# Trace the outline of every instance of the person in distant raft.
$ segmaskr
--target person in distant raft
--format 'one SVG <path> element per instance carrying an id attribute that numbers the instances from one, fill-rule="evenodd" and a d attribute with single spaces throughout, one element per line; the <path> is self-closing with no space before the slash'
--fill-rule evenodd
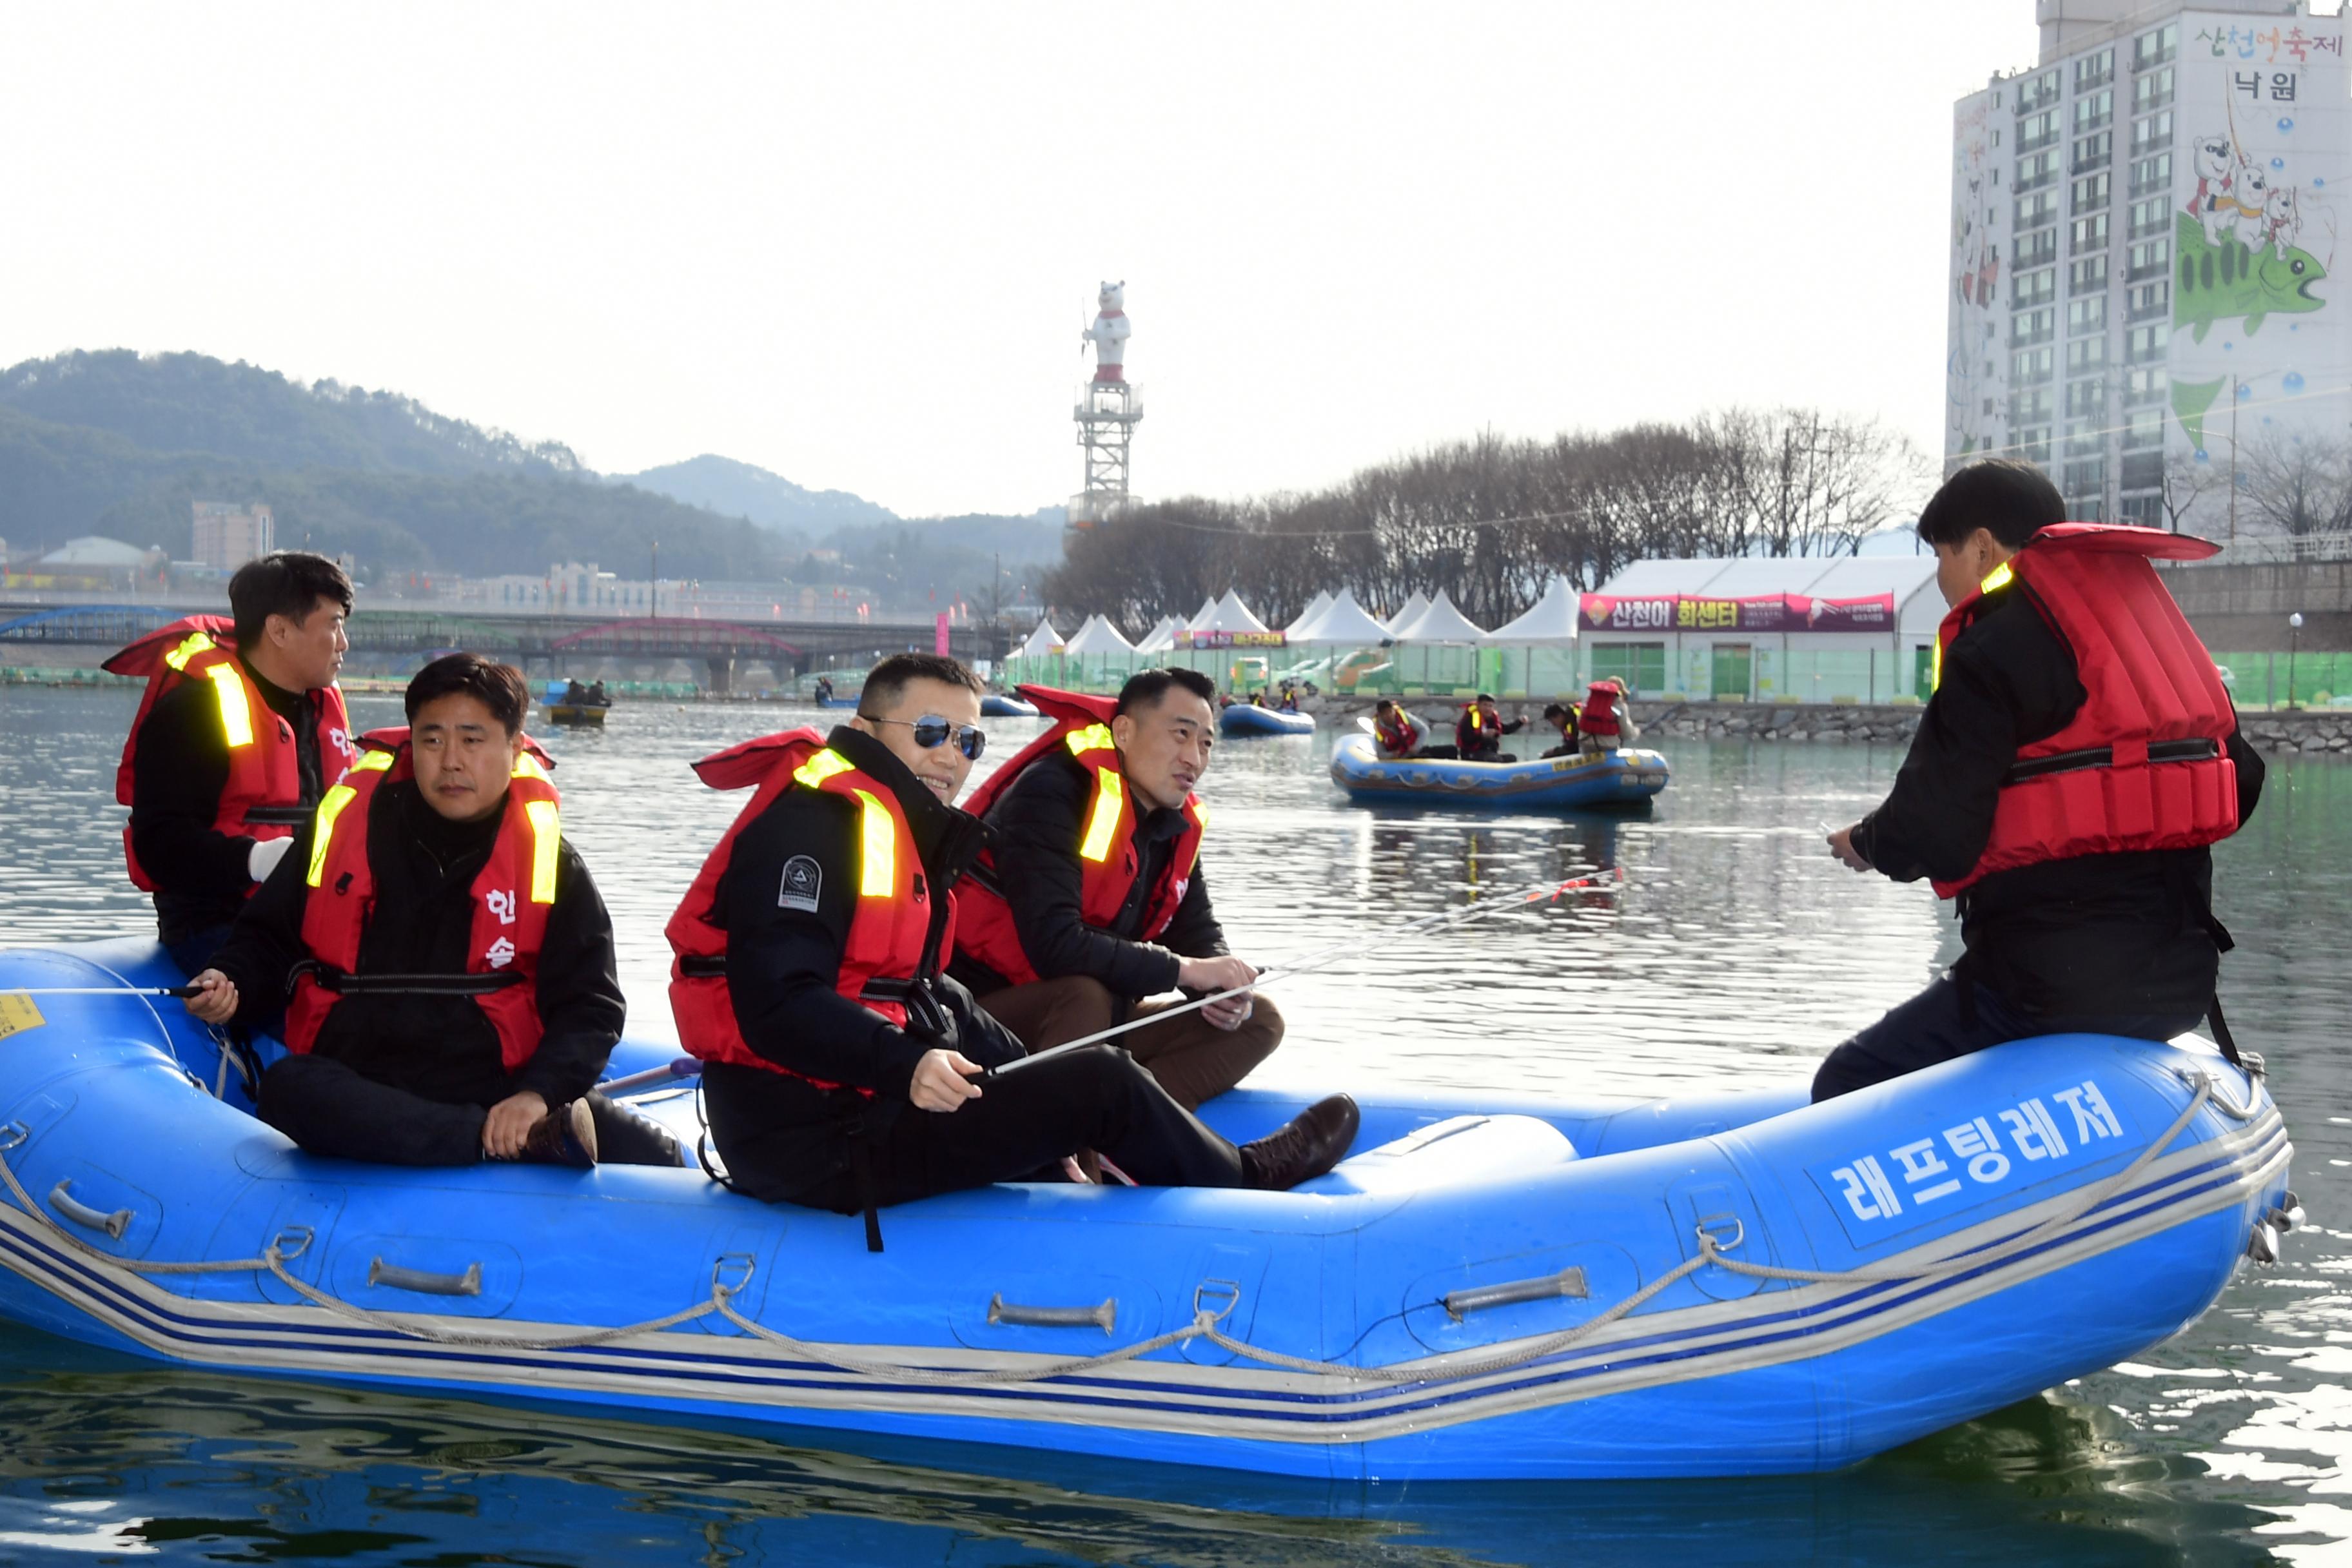
<path id="1" fill-rule="evenodd" d="M 1604 678 L 1590 683 L 1586 700 L 1579 713 L 1577 727 L 1581 752 L 1591 759 L 1619 750 L 1626 738 L 1624 731 L 1630 725 L 1630 715 L 1625 707 L 1626 688 L 1618 678 Z"/>
<path id="2" fill-rule="evenodd" d="M 1560 742 L 1539 754 L 1545 760 L 1578 755 L 1581 749 L 1578 738 L 1579 710 L 1576 705 L 1555 702 L 1546 705 L 1541 715 L 1546 723 L 1559 733 Z"/>
<path id="3" fill-rule="evenodd" d="M 986 740 L 977 723 L 982 684 L 959 660 L 912 652 L 886 658 L 866 676 L 855 720 L 822 737 L 809 727 L 740 743 L 695 765 L 713 788 L 758 787 L 692 883 L 667 931 L 676 954 L 670 995 L 683 1046 L 701 1060 L 710 1130 L 731 1185 L 757 1198 L 867 1215 L 868 1247 L 880 1250 L 877 1208 L 934 1194 L 1052 1173 L 1080 1146 L 1102 1150 L 1140 1184 L 1286 1189 L 1328 1169 L 1348 1149 L 1359 1122 L 1353 1100 L 1331 1096 L 1266 1137 L 1237 1148 L 1199 1122 L 1120 1048 L 1107 1042 L 1037 1061 L 980 1084 L 972 1079 L 1024 1057 L 1024 1044 L 940 970 L 957 938 L 957 883 L 985 835 L 980 822 L 951 805 Z"/>
<path id="4" fill-rule="evenodd" d="M 1394 700 L 1383 699 L 1378 703 L 1373 722 L 1373 737 L 1379 760 L 1407 760 L 1423 753 L 1429 733 L 1429 725 Z"/>
<path id="5" fill-rule="evenodd" d="M 1829 848 L 1846 866 L 1907 882 L 1926 877 L 1958 906 L 1965 952 L 1948 973 L 1835 1048 L 1816 1073 L 1818 1100 L 2025 1036 L 2079 1031 L 2166 1040 L 2210 1015 L 2218 1038 L 2236 1056 L 2214 996 L 2220 955 L 2231 942 L 2212 911 L 2210 845 L 2234 833 L 2256 806 L 2265 769 L 2245 740 L 2214 665 L 2150 563 L 2209 557 L 2218 547 L 2192 537 L 2133 527 L 2064 521 L 2061 494 L 2030 464 L 1990 459 L 1958 469 L 1923 510 L 1916 532 L 1936 549 L 1938 587 L 1952 608 L 1938 630 L 1936 689 L 1887 800 L 1856 825 L 1830 835 Z"/>
<path id="6" fill-rule="evenodd" d="M 233 617 L 186 617 L 140 638 L 105 661 L 109 672 L 144 677 L 148 682 L 117 771 L 117 799 L 131 808 L 124 840 L 131 880 L 154 897 L 160 939 L 184 973 L 204 968 L 243 906 L 288 849 L 293 834 L 355 754 L 343 700 L 334 680 L 347 645 L 343 626 L 354 597 L 349 578 L 331 560 L 308 552 L 278 552 L 241 566 L 228 584 Z"/>
<path id="7" fill-rule="evenodd" d="M 1523 717 L 1506 721 L 1501 717 L 1494 696 L 1481 692 L 1473 703 L 1466 705 L 1456 725 L 1455 755 L 1463 761 L 1511 762 L 1517 758 L 1500 752 L 1502 737 L 1518 732 L 1527 723 Z"/>
<path id="8" fill-rule="evenodd" d="M 465 1165 L 488 1158 L 677 1165 L 679 1148 L 658 1126 L 591 1092 L 621 1032 L 625 1007 L 615 976 L 613 925 L 584 863 L 561 832 L 558 796 L 543 762 L 520 729 L 529 690 L 514 668 L 462 652 L 428 663 L 406 689 L 407 730 L 378 731 L 238 920 L 210 967 L 194 976 L 188 1011 L 213 1025 L 274 1007 L 291 984 L 284 1037 L 290 1052 L 262 1074 L 258 1115 L 310 1152 L 404 1165 Z"/>
<path id="9" fill-rule="evenodd" d="M 961 898 L 953 973 L 1033 1048 L 1044 1049 L 1171 1006 L 1144 999 L 1180 990 L 1200 994 L 1247 984 L 1258 971 L 1231 953 L 1200 865 L 1208 812 L 1192 792 L 1208 769 L 1215 737 L 1209 678 L 1189 669 L 1145 669 L 1129 679 L 1116 701 L 1063 692 L 1034 697 L 1054 726 L 977 790 L 970 805 L 992 829 L 993 845 L 976 860 Z M 1279 1046 L 1284 1021 L 1272 1000 L 1248 993 L 1133 1031 L 1121 1042 L 1188 1110 L 1234 1087 Z"/>

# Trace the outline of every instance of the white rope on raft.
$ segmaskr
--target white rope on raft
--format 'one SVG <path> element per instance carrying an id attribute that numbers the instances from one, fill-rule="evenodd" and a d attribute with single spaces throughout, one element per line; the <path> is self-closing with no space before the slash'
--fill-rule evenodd
<path id="1" fill-rule="evenodd" d="M 1984 1268 L 2031 1249 L 2108 1201 L 2138 1177 L 2209 1103 L 2241 1122 L 2254 1119 L 2256 1107 L 2240 1108 L 2216 1094 L 2211 1075 L 2195 1073 L 2193 1096 L 2171 1125 L 2116 1175 L 2084 1187 L 2042 1221 L 1993 1246 L 1915 1265 L 1868 1266 L 1840 1271 L 1809 1270 L 1754 1263 L 1728 1256 L 1745 1234 L 1721 1244 L 1701 1226 L 1696 1255 L 1584 1323 L 1475 1361 L 1369 1367 L 1297 1357 L 1253 1346 L 1217 1327 L 1239 1302 L 1235 1297 L 1218 1309 L 1198 1305 L 1190 1324 L 1103 1353 L 1011 1369 L 959 1369 L 870 1361 L 781 1333 L 737 1312 L 732 1302 L 749 1284 L 750 1259 L 743 1282 L 730 1286 L 715 1268 L 710 1296 L 677 1312 L 632 1324 L 565 1334 L 487 1333 L 419 1323 L 351 1303 L 294 1277 L 284 1266 L 307 1249 L 309 1239 L 289 1252 L 277 1239 L 257 1258 L 221 1261 L 148 1262 L 116 1258 L 66 1230 L 31 1198 L 5 1158 L 0 1158 L 0 1177 L 22 1210 L 86 1257 L 135 1274 L 163 1275 L 266 1271 L 314 1305 L 374 1329 L 426 1342 L 471 1348 L 546 1350 L 585 1348 L 659 1331 L 715 1313 L 753 1337 L 835 1371 L 894 1381 L 955 1385 L 1041 1383 L 1099 1370 L 1200 1338 L 1238 1357 L 1346 1384 L 1399 1384 L 1479 1378 L 1555 1355 L 1635 1310 L 1706 1266 L 1760 1279 L 1826 1284 L 1921 1281 Z"/>

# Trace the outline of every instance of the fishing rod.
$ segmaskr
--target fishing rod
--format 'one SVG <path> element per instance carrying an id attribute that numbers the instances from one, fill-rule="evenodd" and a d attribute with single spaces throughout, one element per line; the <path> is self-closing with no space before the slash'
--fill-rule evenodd
<path id="1" fill-rule="evenodd" d="M 1074 1051 L 1206 1006 L 1226 998 L 1251 994 L 1265 985 L 1317 969 L 1363 945 L 1360 938 L 1349 937 L 1269 967 L 1245 984 L 1212 993 L 996 1067 L 981 1075 L 978 1080 L 983 1083 L 1063 1053 Z M 1383 934 L 1391 940 L 1465 925 L 1495 912 L 1555 900 L 1564 893 L 1609 882 L 1622 884 L 1625 876 L 1621 866 L 1610 876 L 1598 875 L 1536 886 L 1517 897 L 1484 900 L 1459 910 L 1440 910 L 1392 928 Z"/>
<path id="2" fill-rule="evenodd" d="M 193 985 L 160 987 L 114 986 L 64 987 L 0 987 L 0 997 L 23 996 L 125 995 L 188 999 L 202 994 L 202 989 Z"/>

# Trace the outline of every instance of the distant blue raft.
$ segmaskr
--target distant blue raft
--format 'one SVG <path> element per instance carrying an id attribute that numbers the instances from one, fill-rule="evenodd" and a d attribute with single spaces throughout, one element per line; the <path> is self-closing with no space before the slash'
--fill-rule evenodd
<path id="1" fill-rule="evenodd" d="M 2063 1035 L 2002 1046 L 1816 1106 L 1802 1088 L 1656 1098 L 1364 1093 L 1358 1150 L 1328 1174 L 1289 1193 L 1009 1183 L 885 1210 L 885 1252 L 868 1253 L 859 1217 L 752 1202 L 686 1168 L 513 1164 L 415 1170 L 307 1156 L 250 1114 L 236 1068 L 178 1003 L 136 995 L 12 995 L 14 988 L 176 983 L 152 942 L 0 952 L 0 1317 L 75 1340 L 186 1366 L 520 1401 L 571 1401 L 656 1416 L 954 1439 L 1335 1480 L 1717 1476 L 1834 1468 L 2146 1352 L 2205 1313 L 2249 1253 L 2268 1260 L 2294 1216 L 2287 1131 L 2263 1087 L 2203 1045 Z M 1300 1108 L 1298 1098 L 1240 1089 L 1202 1110 L 1229 1137 L 1258 1136 Z M 690 1140 L 694 1094 L 672 1086 L 635 1101 Z M 614 1069 L 625 1074 L 675 1052 L 625 1045 Z"/>
<path id="2" fill-rule="evenodd" d="M 1237 737 L 1266 735 L 1300 735 L 1313 733 L 1317 724 L 1313 715 L 1302 712 L 1289 712 L 1243 702 L 1236 702 L 1223 709 L 1220 716 L 1220 730 L 1224 735 Z"/>
<path id="3" fill-rule="evenodd" d="M 1039 710 L 1032 704 L 1019 698 L 991 691 L 983 696 L 981 702 L 981 712 L 983 717 L 1016 717 L 1035 718 L 1039 716 Z"/>
<path id="4" fill-rule="evenodd" d="M 1344 736 L 1334 744 L 1330 775 L 1352 798 L 1361 801 L 1412 801 L 1448 805 L 1593 809 L 1644 805 L 1666 787 L 1671 774 L 1664 756 L 1651 751 L 1626 748 L 1592 761 L 1570 757 L 1505 763 L 1418 758 L 1395 761 L 1380 760 L 1370 735 Z"/>

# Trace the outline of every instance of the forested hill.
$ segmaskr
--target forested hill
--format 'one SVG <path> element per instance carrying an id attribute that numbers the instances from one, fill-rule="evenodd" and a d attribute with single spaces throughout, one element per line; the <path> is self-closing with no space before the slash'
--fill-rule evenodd
<path id="1" fill-rule="evenodd" d="M 530 442 L 437 414 L 408 397 L 322 383 L 308 387 L 266 369 L 191 354 L 147 356 L 118 351 L 67 353 L 0 371 L 0 536 L 19 554 L 90 532 L 188 554 L 193 498 L 271 503 L 280 543 L 353 553 L 365 574 L 445 571 L 474 575 L 541 572 L 552 563 L 592 560 L 625 574 L 642 574 L 652 542 L 659 540 L 664 575 L 768 579 L 782 576 L 804 541 L 588 473 L 568 447 Z"/>

